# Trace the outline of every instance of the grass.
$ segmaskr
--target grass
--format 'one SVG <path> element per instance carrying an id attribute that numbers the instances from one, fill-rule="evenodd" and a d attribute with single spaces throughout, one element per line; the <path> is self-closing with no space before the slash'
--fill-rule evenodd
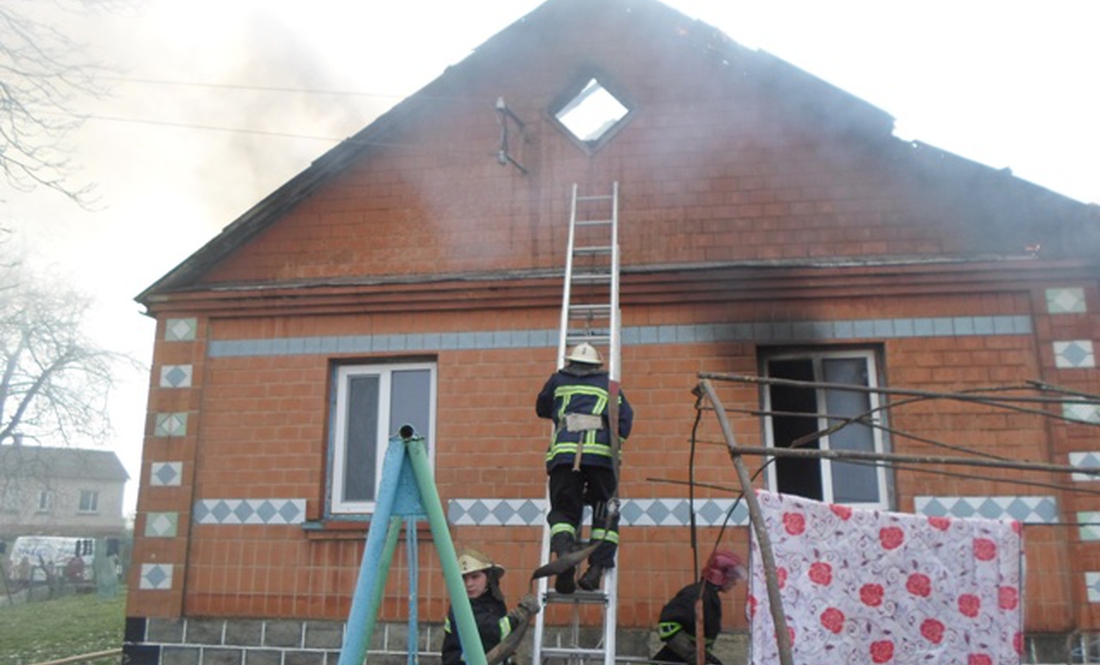
<path id="1" fill-rule="evenodd" d="M 81 654 L 120 648 L 123 641 L 126 597 L 123 588 L 114 599 L 101 599 L 94 593 L 68 596 L 54 600 L 31 602 L 13 606 L 0 607 L 0 663 L 7 665 L 28 665 Z"/>

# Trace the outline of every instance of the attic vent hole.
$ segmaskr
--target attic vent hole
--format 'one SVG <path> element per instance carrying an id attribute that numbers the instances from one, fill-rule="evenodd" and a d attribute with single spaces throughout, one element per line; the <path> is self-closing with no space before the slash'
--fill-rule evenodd
<path id="1" fill-rule="evenodd" d="M 578 140 L 590 146 L 594 147 L 607 137 L 609 132 L 620 123 L 631 110 L 592 77 L 583 87 L 578 94 L 572 97 L 558 110 L 554 113 L 554 117 Z"/>

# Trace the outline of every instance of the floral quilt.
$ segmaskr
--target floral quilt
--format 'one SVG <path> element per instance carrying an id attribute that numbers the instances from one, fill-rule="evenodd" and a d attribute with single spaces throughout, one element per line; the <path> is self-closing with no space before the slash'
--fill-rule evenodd
<path id="1" fill-rule="evenodd" d="M 828 504 L 793 496 L 759 491 L 758 498 L 775 558 L 779 584 L 796 665 L 912 664 L 1017 665 L 1022 651 L 1022 530 L 1018 522 L 967 518 L 930 517 Z M 753 665 L 772 665 L 780 663 L 759 545 L 754 532 L 747 609 L 751 628 Z"/>

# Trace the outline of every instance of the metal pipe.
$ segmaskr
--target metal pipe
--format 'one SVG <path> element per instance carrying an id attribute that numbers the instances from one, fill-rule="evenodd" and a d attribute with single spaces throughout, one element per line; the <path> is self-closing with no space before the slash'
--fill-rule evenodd
<path id="1" fill-rule="evenodd" d="M 372 610 L 368 615 L 363 630 L 365 644 L 369 645 L 372 639 L 378 613 L 384 598 L 385 585 L 392 562 L 401 527 L 401 517 L 390 516 L 382 557 L 377 567 L 377 579 L 383 581 L 375 585 L 371 606 Z"/>
<path id="2" fill-rule="evenodd" d="M 463 649 L 465 662 L 469 665 L 488 665 L 457 561 L 457 557 L 431 471 L 422 437 L 416 434 L 411 426 L 403 425 L 399 432 L 405 446 L 428 519 L 430 530 L 440 558 L 447 589 L 450 596 Z"/>
<path id="3" fill-rule="evenodd" d="M 377 613 L 381 595 L 378 583 L 379 561 L 383 560 L 386 541 L 389 536 L 389 519 L 392 514 L 396 496 L 399 473 L 389 473 L 382 476 L 377 493 L 375 509 L 368 532 L 359 574 L 353 596 L 338 665 L 362 665 L 371 636 L 368 632 L 373 630 L 374 617 Z M 383 470 L 400 469 L 405 448 L 397 437 L 391 437 L 384 459 Z M 381 525 L 386 525 L 385 532 Z"/>
<path id="4" fill-rule="evenodd" d="M 418 618 L 417 595 L 419 565 L 418 560 L 418 540 L 416 528 L 416 516 L 406 516 L 406 530 L 407 538 L 406 542 L 409 578 L 409 594 L 408 599 L 409 613 L 407 647 L 408 651 L 408 665 L 417 665 L 419 661 L 418 656 Z"/>

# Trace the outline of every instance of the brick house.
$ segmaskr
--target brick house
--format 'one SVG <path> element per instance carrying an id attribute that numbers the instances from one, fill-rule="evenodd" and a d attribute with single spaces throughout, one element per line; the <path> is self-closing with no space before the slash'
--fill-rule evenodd
<path id="1" fill-rule="evenodd" d="M 428 437 L 437 484 L 457 542 L 480 545 L 508 568 L 504 593 L 517 599 L 539 558 L 542 515 L 529 509 L 544 496 L 546 425 L 533 415 L 534 395 L 554 366 L 571 187 L 602 194 L 619 183 L 624 387 L 636 409 L 636 429 L 624 454 L 619 614 L 620 631 L 648 635 L 663 602 L 692 576 L 683 483 L 686 477 L 697 373 L 716 372 L 952 392 L 1038 381 L 1095 395 L 1100 389 L 1093 345 L 1100 329 L 1100 221 L 1094 208 L 928 145 L 896 139 L 890 115 L 770 55 L 738 46 L 717 30 L 650 0 L 549 0 L 275 191 L 137 297 L 158 324 L 130 585 L 126 650 L 134 663 L 172 662 L 199 651 L 334 663 L 357 572 L 384 442 L 367 443 L 365 460 L 341 442 L 364 423 L 348 416 L 356 402 L 380 432 L 410 421 Z M 833 482 L 837 465 L 812 463 L 763 473 L 760 484 L 825 499 L 920 513 L 1018 518 L 1027 524 L 1026 629 L 1039 650 L 1062 646 L 1068 634 L 1100 628 L 1100 535 L 1083 525 L 1100 513 L 1100 499 L 1078 491 L 1089 484 L 1067 474 L 994 470 L 953 475 L 884 467 Z M 888 428 L 861 430 L 867 450 L 942 455 L 932 441 L 1013 459 L 1095 467 L 1097 404 L 1044 404 L 1048 417 L 947 400 L 927 400 L 890 408 Z M 700 539 L 712 543 L 731 504 L 736 480 L 724 447 L 703 445 L 695 454 Z M 739 439 L 745 445 L 782 445 L 788 421 L 751 415 L 783 397 L 747 384 L 722 387 Z M 441 621 L 448 602 L 434 548 L 425 531 L 420 540 L 420 618 Z M 579 130 L 569 114 L 579 93 L 613 100 L 608 121 Z M 396 556 L 380 621 L 404 622 L 403 572 Z M 740 589 L 725 616 L 730 631 L 745 628 Z M 747 548 L 744 516 L 736 516 L 726 544 Z M 801 396 L 774 411 L 815 411 L 814 397 Z M 700 438 L 720 439 L 716 424 L 704 419 Z"/>

